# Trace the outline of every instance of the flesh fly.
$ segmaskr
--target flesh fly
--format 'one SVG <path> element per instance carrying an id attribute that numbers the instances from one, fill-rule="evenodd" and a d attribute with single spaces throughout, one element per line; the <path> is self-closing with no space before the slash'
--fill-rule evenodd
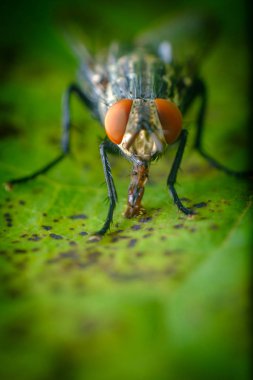
<path id="1" fill-rule="evenodd" d="M 14 184 L 28 181 L 46 172 L 64 158 L 70 152 L 70 136 L 71 124 L 70 99 L 74 93 L 91 112 L 104 128 L 106 137 L 100 145 L 100 152 L 109 198 L 109 209 L 103 226 L 95 233 L 97 237 L 104 235 L 110 227 L 117 200 L 117 195 L 107 154 L 119 154 L 133 164 L 125 216 L 131 218 L 142 213 L 142 199 L 151 163 L 161 157 L 170 145 L 177 143 L 178 147 L 167 180 L 167 186 L 177 207 L 185 214 L 189 215 L 194 212 L 183 205 L 175 188 L 178 170 L 180 166 L 187 140 L 187 131 L 183 126 L 183 119 L 191 105 L 199 98 L 200 106 L 196 122 L 197 131 L 194 145 L 201 155 L 217 168 L 229 174 L 241 177 L 249 175 L 245 172 L 236 172 L 226 168 L 202 149 L 202 138 L 207 99 L 206 86 L 199 74 L 199 63 L 203 55 L 210 47 L 216 34 L 215 24 L 208 17 L 188 14 L 152 31 L 139 35 L 130 47 L 114 43 L 109 48 L 105 56 L 93 57 L 84 46 L 77 43 L 72 44 L 81 62 L 78 81 L 67 88 L 63 101 L 63 120 L 62 153 L 47 165 L 28 176 L 12 180 L 7 183 L 9 190 Z"/>

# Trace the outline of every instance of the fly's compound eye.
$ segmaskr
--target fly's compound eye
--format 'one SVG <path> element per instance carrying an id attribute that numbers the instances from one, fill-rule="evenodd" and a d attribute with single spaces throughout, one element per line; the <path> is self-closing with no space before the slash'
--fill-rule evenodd
<path id="1" fill-rule="evenodd" d="M 112 142 L 116 144 L 120 144 L 123 138 L 127 125 L 132 104 L 133 101 L 129 99 L 122 99 L 114 104 L 109 108 L 105 117 L 105 130 L 107 135 Z"/>
<path id="2" fill-rule="evenodd" d="M 165 141 L 166 139 L 167 144 L 171 144 L 176 141 L 176 140 L 179 136 L 182 128 L 182 115 L 178 107 L 172 102 L 168 100 L 164 99 L 155 99 L 155 103 L 157 108 L 158 115 L 163 129 L 164 135 Z"/>

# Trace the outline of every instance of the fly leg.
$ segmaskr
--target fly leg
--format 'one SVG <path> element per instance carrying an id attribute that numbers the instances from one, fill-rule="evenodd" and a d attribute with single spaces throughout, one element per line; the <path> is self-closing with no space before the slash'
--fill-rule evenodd
<path id="1" fill-rule="evenodd" d="M 103 226 L 100 230 L 95 233 L 95 236 L 91 236 L 91 240 L 96 240 L 96 237 L 103 236 L 108 230 L 109 229 L 113 219 L 113 213 L 116 205 L 117 199 L 117 195 L 113 179 L 111 172 L 111 169 L 109 161 L 107 155 L 107 153 L 116 153 L 111 151 L 111 144 L 106 140 L 100 144 L 100 154 L 102 162 L 105 178 L 107 186 L 109 201 L 109 207 L 107 216 Z"/>
<path id="2" fill-rule="evenodd" d="M 204 120 L 206 111 L 207 101 L 207 92 L 206 87 L 203 81 L 199 79 L 196 83 L 196 88 L 195 96 L 201 96 L 201 103 L 199 113 L 197 119 L 197 132 L 195 140 L 195 147 L 201 155 L 203 157 L 214 167 L 221 170 L 227 174 L 240 178 L 245 178 L 249 177 L 253 175 L 253 171 L 236 171 L 228 168 L 219 162 L 209 154 L 205 152 L 202 145 L 202 141 L 204 126 Z"/>
<path id="3" fill-rule="evenodd" d="M 187 134 L 188 134 L 187 130 L 183 129 L 180 136 L 179 144 L 177 152 L 173 162 L 171 170 L 167 180 L 167 185 L 172 196 L 174 202 L 177 206 L 179 210 L 181 210 L 184 214 L 189 215 L 195 214 L 194 213 L 191 209 L 187 208 L 184 206 L 179 198 L 174 186 L 177 178 L 177 174 L 180 166 L 183 155 L 187 140 Z"/>
<path id="4" fill-rule="evenodd" d="M 110 164 L 108 160 L 107 153 L 118 155 L 122 156 L 128 160 L 135 166 L 142 166 L 143 162 L 140 161 L 133 157 L 127 155 L 119 149 L 117 145 L 113 143 L 110 140 L 106 139 L 100 144 L 100 154 L 102 162 L 107 186 L 109 202 L 109 207 L 105 222 L 102 228 L 91 236 L 89 240 L 93 242 L 100 240 L 103 235 L 108 231 L 113 220 L 113 213 L 116 206 L 117 198 L 117 194 L 111 172 Z M 142 197 L 137 199 L 141 200 Z M 147 179 L 145 175 L 145 180 Z"/>
<path id="5" fill-rule="evenodd" d="M 54 159 L 38 170 L 26 176 L 9 180 L 5 184 L 6 190 L 11 190 L 14 185 L 20 183 L 24 183 L 33 179 L 34 179 L 40 175 L 46 173 L 63 159 L 70 151 L 70 130 L 71 126 L 70 109 L 70 101 L 71 95 L 75 93 L 81 100 L 86 106 L 90 106 L 90 101 L 80 88 L 75 84 L 71 84 L 67 89 L 64 95 L 63 100 L 63 123 L 62 130 L 61 153 Z"/>

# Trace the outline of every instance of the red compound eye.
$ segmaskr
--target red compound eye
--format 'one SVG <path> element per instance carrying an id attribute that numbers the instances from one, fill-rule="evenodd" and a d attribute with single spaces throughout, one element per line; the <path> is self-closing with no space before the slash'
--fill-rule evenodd
<path id="1" fill-rule="evenodd" d="M 132 104 L 133 101 L 129 99 L 122 99 L 114 104 L 109 108 L 105 117 L 105 130 L 107 135 L 112 142 L 116 144 L 120 144 L 123 138 L 127 125 Z"/>
<path id="2" fill-rule="evenodd" d="M 178 107 L 172 102 L 168 100 L 164 99 L 155 99 L 155 103 L 157 108 L 158 115 L 163 129 L 165 139 L 167 143 L 167 144 L 171 144 L 176 141 L 176 140 L 180 134 L 182 127 L 182 115 Z"/>

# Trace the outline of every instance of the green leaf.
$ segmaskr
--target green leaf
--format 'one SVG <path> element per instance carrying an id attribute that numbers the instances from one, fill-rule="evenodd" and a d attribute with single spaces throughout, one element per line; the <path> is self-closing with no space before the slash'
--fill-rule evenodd
<path id="1" fill-rule="evenodd" d="M 0 191 L 1 221 L 0 276 L 1 280 L 0 293 L 1 378 L 36 379 L 174 379 L 249 379 L 249 339 L 248 316 L 249 256 L 252 214 L 252 202 L 247 182 L 230 177 L 212 168 L 192 148 L 195 131 L 194 127 L 197 105 L 187 117 L 190 138 L 178 178 L 177 190 L 187 206 L 194 207 L 197 214 L 190 218 L 182 215 L 173 204 L 166 187 L 166 181 L 175 149 L 152 166 L 143 202 L 147 214 L 129 221 L 123 217 L 131 167 L 121 158 L 110 158 L 119 199 L 111 230 L 100 242 L 90 243 L 89 236 L 102 226 L 107 212 L 106 196 L 107 192 L 98 150 L 99 140 L 104 134 L 103 129 L 77 101 L 73 100 L 73 123 L 72 154 L 47 174 L 25 184 L 15 186 L 12 192 Z M 55 157 L 59 151 L 61 110 L 60 103 L 62 93 L 73 77 L 76 68 L 60 37 L 43 15 L 30 46 L 22 55 L 12 47 L 18 59 L 11 67 L 5 64 L 6 79 L 2 87 L 0 97 L 1 168 L 0 172 L 1 182 L 30 173 Z M 202 69 L 209 88 L 209 104 L 204 142 L 207 151 L 229 167 L 239 170 L 247 167 L 247 136 L 245 127 L 248 113 L 246 88 L 248 79 L 247 48 L 243 42 L 238 46 L 225 33 Z M 107 24 L 118 28 L 119 19 L 106 8 Z M 140 28 L 153 17 L 151 10 L 140 11 Z M 126 36 L 129 25 L 123 20 L 121 36 Z M 136 20 L 129 33 L 137 29 Z M 92 13 L 97 14 L 93 4 Z"/>

